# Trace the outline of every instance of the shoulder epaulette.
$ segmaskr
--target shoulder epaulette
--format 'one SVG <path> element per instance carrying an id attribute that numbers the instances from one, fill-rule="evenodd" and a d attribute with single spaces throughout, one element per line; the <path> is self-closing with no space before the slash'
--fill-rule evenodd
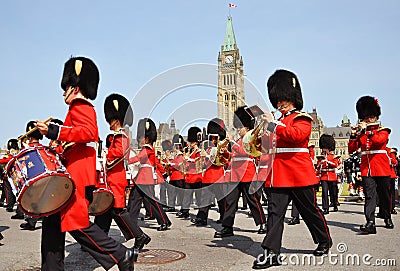
<path id="1" fill-rule="evenodd" d="M 391 133 L 391 128 L 382 126 L 378 128 L 378 131 L 386 130 L 388 133 Z"/>
<path id="2" fill-rule="evenodd" d="M 304 117 L 310 119 L 312 122 L 313 118 L 308 114 L 309 113 L 298 111 L 295 112 L 298 113 L 294 118 Z"/>

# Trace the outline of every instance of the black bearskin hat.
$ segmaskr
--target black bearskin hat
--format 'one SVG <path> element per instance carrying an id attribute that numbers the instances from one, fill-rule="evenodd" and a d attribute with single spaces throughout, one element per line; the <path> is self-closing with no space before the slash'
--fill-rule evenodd
<path id="1" fill-rule="evenodd" d="M 65 91 L 68 86 L 75 87 L 79 87 L 83 95 L 87 98 L 93 100 L 97 97 L 97 90 L 99 82 L 99 71 L 97 67 L 93 61 L 87 58 L 83 57 L 73 57 L 68 60 L 65 64 L 61 84 L 62 89 Z"/>
<path id="2" fill-rule="evenodd" d="M 356 110 L 358 114 L 358 119 L 363 120 L 367 117 L 372 117 L 370 116 L 378 117 L 378 119 L 381 114 L 381 109 L 379 104 L 377 98 L 376 98 L 369 96 L 364 96 L 360 98 L 359 99 L 356 104 Z"/>
<path id="3" fill-rule="evenodd" d="M 335 141 L 332 135 L 325 134 L 321 135 L 321 136 L 319 140 L 319 148 L 322 149 L 328 149 L 330 151 L 334 151 L 335 149 Z"/>
<path id="4" fill-rule="evenodd" d="M 107 148 L 109 148 L 110 147 L 114 137 L 114 134 L 108 134 L 106 137 L 106 143 L 105 141 L 106 147 Z"/>
<path id="5" fill-rule="evenodd" d="M 19 150 L 18 140 L 16 139 L 9 139 L 7 145 L 7 149 L 9 150 L 13 149 L 15 150 Z"/>
<path id="6" fill-rule="evenodd" d="M 142 138 L 148 138 L 149 142 L 149 143 L 153 143 L 156 141 L 157 137 L 157 132 L 155 124 L 150 118 L 143 118 L 145 119 L 140 119 L 138 124 L 137 131 L 137 140 L 139 143 L 139 139 Z"/>
<path id="7" fill-rule="evenodd" d="M 42 140 L 43 139 L 43 135 L 41 134 L 39 130 L 36 129 L 34 132 L 30 133 L 27 137 L 30 137 L 38 140 Z M 26 132 L 27 132 L 37 127 L 35 125 L 36 123 L 36 121 L 29 121 L 27 124 L 26 128 Z"/>
<path id="8" fill-rule="evenodd" d="M 292 72 L 285 70 L 277 70 L 274 74 L 269 77 L 267 84 L 268 93 L 269 99 L 274 108 L 278 108 L 277 107 L 278 102 L 287 101 L 293 102 L 296 109 L 301 111 L 303 107 L 303 102 L 301 89 L 300 84 L 296 75 Z"/>
<path id="9" fill-rule="evenodd" d="M 217 134 L 219 135 L 219 139 L 222 140 L 226 138 L 226 130 L 225 125 L 223 120 L 218 118 L 215 118 L 210 121 L 209 122 L 207 126 L 207 133 L 210 134 Z"/>
<path id="10" fill-rule="evenodd" d="M 164 140 L 162 143 L 162 147 L 163 151 L 167 151 L 167 150 L 171 151 L 173 148 L 172 142 L 169 140 Z"/>
<path id="11" fill-rule="evenodd" d="M 245 110 L 246 106 L 240 106 L 242 107 L 238 107 L 234 113 L 234 117 L 233 124 L 235 128 L 246 127 L 250 129 L 252 129 L 254 128 L 254 124 L 255 122 L 251 115 Z"/>
<path id="12" fill-rule="evenodd" d="M 180 135 L 179 134 L 175 134 L 173 137 L 172 141 L 173 145 L 177 144 L 181 144 L 181 148 L 184 148 L 185 146 L 184 138 Z"/>
<path id="13" fill-rule="evenodd" d="M 119 120 L 122 126 L 126 125 L 131 126 L 133 122 L 133 112 L 129 102 L 125 97 L 119 94 L 110 94 L 106 99 L 104 103 L 104 111 L 106 120 L 109 124 L 113 120 Z"/>
<path id="14" fill-rule="evenodd" d="M 202 141 L 202 132 L 200 128 L 196 127 L 190 127 L 188 131 L 188 135 L 187 140 L 190 142 L 198 142 Z"/>

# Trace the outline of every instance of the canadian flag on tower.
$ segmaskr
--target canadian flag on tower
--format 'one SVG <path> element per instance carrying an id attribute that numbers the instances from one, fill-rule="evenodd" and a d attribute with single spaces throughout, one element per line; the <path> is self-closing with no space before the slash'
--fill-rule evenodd
<path id="1" fill-rule="evenodd" d="M 237 8 L 237 5 L 233 4 L 234 3 L 229 3 L 228 6 L 230 8 Z"/>

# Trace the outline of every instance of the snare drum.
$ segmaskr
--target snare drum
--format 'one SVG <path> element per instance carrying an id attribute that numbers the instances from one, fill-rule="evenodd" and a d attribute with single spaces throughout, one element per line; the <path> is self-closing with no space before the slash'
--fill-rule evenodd
<path id="1" fill-rule="evenodd" d="M 106 212 L 111 208 L 113 207 L 114 203 L 114 194 L 109 188 L 105 180 L 103 171 L 100 171 L 98 176 L 100 185 L 100 188 L 97 189 L 93 191 L 93 199 L 88 208 L 89 214 L 90 215 L 95 216 L 100 215 Z"/>
<path id="2" fill-rule="evenodd" d="M 24 149 L 19 153 L 7 164 L 6 169 L 8 179 L 12 187 L 22 211 L 30 216 L 38 218 L 50 215 L 59 211 L 69 202 L 74 192 L 74 185 L 69 174 L 61 163 L 58 156 L 53 150 L 48 147 L 42 146 Z"/>

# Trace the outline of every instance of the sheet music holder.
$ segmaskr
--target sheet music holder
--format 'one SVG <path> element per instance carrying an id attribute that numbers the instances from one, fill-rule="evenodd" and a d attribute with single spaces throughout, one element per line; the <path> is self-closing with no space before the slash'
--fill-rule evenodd
<path id="1" fill-rule="evenodd" d="M 257 105 L 252 105 L 254 106 L 246 107 L 245 110 L 251 117 L 255 118 L 261 115 L 265 114 L 265 112 Z"/>

